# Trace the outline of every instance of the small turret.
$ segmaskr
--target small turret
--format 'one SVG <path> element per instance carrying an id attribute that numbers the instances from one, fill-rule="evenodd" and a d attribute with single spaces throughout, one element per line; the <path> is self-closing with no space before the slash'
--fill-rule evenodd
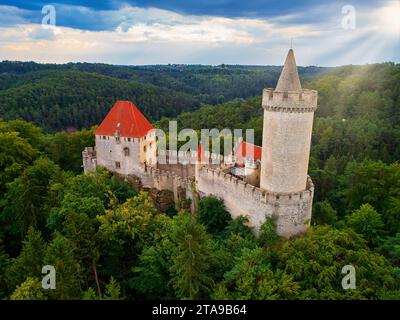
<path id="1" fill-rule="evenodd" d="M 249 184 L 256 187 L 259 187 L 260 179 L 260 162 L 259 160 L 255 160 L 251 158 L 250 159 L 246 159 L 244 163 L 244 171 L 245 175 L 244 177 L 244 181 Z"/>

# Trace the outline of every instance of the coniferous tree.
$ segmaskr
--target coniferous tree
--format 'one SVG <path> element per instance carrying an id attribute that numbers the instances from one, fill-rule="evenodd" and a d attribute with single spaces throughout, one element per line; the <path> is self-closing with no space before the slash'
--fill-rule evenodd
<path id="1" fill-rule="evenodd" d="M 177 296 L 182 299 L 194 299 L 203 297 L 207 295 L 213 285 L 213 281 L 209 273 L 209 269 L 213 258 L 211 250 L 210 241 L 204 227 L 200 224 L 188 213 L 182 212 L 174 218 L 173 237 L 176 246 L 173 259 L 174 263 L 170 270 L 172 276 L 171 280 Z"/>
<path id="2" fill-rule="evenodd" d="M 56 233 L 53 238 L 53 239 L 49 244 L 46 250 L 44 258 L 44 264 L 54 266 L 56 273 L 56 289 L 49 291 L 50 298 L 63 300 L 68 299 L 79 299 L 81 296 L 81 286 L 82 280 L 81 267 L 75 257 L 75 248 L 74 243 L 65 237 L 58 233 Z"/>
<path id="3" fill-rule="evenodd" d="M 32 277 L 28 277 L 21 285 L 18 285 L 14 292 L 10 295 L 10 300 L 47 300 L 47 297 L 41 283 L 38 279 Z"/>
<path id="4" fill-rule="evenodd" d="M 6 280 L 10 289 L 14 289 L 17 285 L 22 283 L 28 277 L 40 278 L 43 265 L 43 261 L 46 248 L 46 244 L 42 237 L 41 232 L 36 230 L 32 227 L 30 227 L 24 240 L 21 252 L 19 256 L 13 260 L 10 266 L 7 270 Z"/>

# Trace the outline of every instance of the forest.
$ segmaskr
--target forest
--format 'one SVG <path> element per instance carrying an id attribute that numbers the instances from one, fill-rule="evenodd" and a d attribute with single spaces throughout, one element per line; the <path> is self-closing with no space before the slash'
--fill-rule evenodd
<path id="1" fill-rule="evenodd" d="M 116 66 L 101 64 L 80 63 L 59 65 L 4 61 L 0 63 L 0 117 L 10 120 L 18 118 L 33 122 L 48 132 L 67 131 L 86 128 L 98 124 L 106 115 L 116 100 L 130 100 L 135 102 L 151 122 L 166 117 L 174 117 L 185 111 L 192 111 L 204 103 L 216 104 L 236 99 L 243 99 L 258 95 L 262 88 L 274 86 L 282 67 L 234 66 L 203 66 L 181 65 L 159 66 Z M 311 78 L 324 72 L 326 68 L 306 67 L 300 69 L 300 74 L 306 78 Z"/>
<path id="2" fill-rule="evenodd" d="M 270 218 L 262 225 L 259 238 L 255 238 L 244 217 L 232 219 L 220 199 L 210 196 L 202 199 L 195 214 L 189 213 L 183 202 L 177 211 L 173 204 L 160 201 L 162 193 L 136 188 L 104 169 L 84 175 L 81 166 L 81 151 L 86 146 L 93 146 L 94 127 L 116 99 L 132 99 L 157 127 L 164 128 L 170 119 L 177 119 L 180 128 L 255 128 L 256 143 L 261 145 L 262 123 L 261 90 L 263 86 L 273 87 L 280 69 L 276 67 L 207 66 L 167 66 L 117 67 L 90 64 L 44 65 L 29 63 L 3 62 L 0 67 L 0 163 L 0 298 L 13 300 L 62 299 L 106 300 L 133 299 L 400 299 L 400 65 L 391 63 L 339 67 L 326 69 L 300 68 L 303 87 L 319 90 L 319 101 L 314 124 L 309 171 L 315 185 L 312 226 L 305 235 L 289 240 L 282 239 L 276 234 L 274 220 Z M 45 290 L 41 287 L 42 265 L 54 265 L 57 271 L 57 289 Z M 342 289 L 342 268 L 347 264 L 356 268 L 356 289 Z M 213 78 L 223 89 L 216 84 L 205 85 Z M 236 85 L 243 88 L 248 84 L 247 91 L 238 91 Z M 69 132 L 68 127 L 81 129 Z"/>

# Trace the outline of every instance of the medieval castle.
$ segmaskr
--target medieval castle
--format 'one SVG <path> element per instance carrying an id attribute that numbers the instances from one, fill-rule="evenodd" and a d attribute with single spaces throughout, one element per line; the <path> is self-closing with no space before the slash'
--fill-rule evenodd
<path id="1" fill-rule="evenodd" d="M 278 235 L 288 238 L 304 233 L 310 225 L 314 186 L 310 178 L 307 174 L 314 112 L 317 107 L 317 94 L 315 90 L 302 89 L 294 56 L 294 51 L 290 49 L 276 88 L 263 90 L 262 105 L 264 109 L 262 147 L 251 145 L 243 141 L 239 142 L 229 160 L 222 161 L 222 156 L 199 150 L 185 153 L 187 163 L 161 163 L 157 160 L 161 153 L 157 148 L 156 130 L 131 101 L 118 101 L 95 132 L 95 148 L 87 147 L 83 152 L 83 164 L 84 172 L 88 172 L 98 166 L 104 167 L 122 176 L 139 178 L 143 187 L 155 188 L 159 190 L 168 190 L 173 192 L 176 203 L 184 199 L 190 199 L 194 211 L 199 198 L 213 194 L 223 199 L 227 209 L 233 217 L 242 215 L 247 217 L 256 234 L 267 217 L 273 217 L 276 222 Z M 165 151 L 163 155 L 170 159 L 177 156 L 177 152 Z"/>

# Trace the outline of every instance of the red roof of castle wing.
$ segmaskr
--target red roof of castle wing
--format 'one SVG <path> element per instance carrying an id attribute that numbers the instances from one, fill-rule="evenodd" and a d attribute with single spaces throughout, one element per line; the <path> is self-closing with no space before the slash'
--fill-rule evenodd
<path id="1" fill-rule="evenodd" d="M 135 105 L 135 104 L 129 101 L 117 101 L 103 121 L 97 129 L 95 133 L 97 135 L 113 135 L 118 129 L 121 136 L 126 137 L 140 138 L 145 136 L 148 132 L 154 128 L 150 123 Z"/>
<path id="2" fill-rule="evenodd" d="M 206 159 L 202 146 L 201 142 L 200 144 L 198 144 L 197 156 L 197 160 L 201 162 L 202 161 Z"/>
<path id="3" fill-rule="evenodd" d="M 249 143 L 243 141 L 241 142 L 240 142 L 235 151 L 236 162 L 243 165 L 244 159 L 249 158 L 253 158 L 251 159 L 257 160 L 261 159 L 262 151 L 262 147 Z"/>

